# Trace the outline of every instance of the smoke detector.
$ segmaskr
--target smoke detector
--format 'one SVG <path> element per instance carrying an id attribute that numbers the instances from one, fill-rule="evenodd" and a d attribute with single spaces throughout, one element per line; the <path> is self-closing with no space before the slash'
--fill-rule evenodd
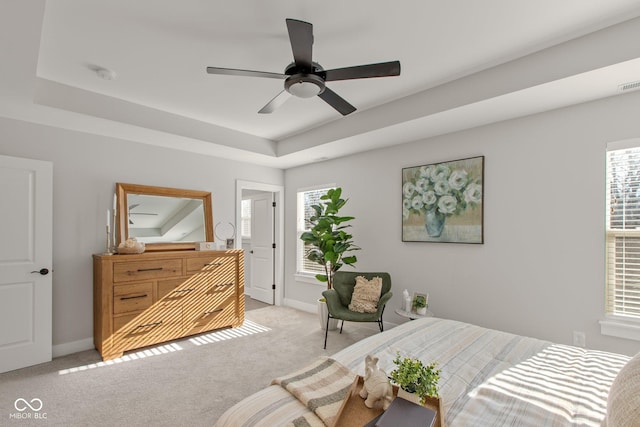
<path id="1" fill-rule="evenodd" d="M 104 80 L 114 80 L 116 77 L 116 73 L 113 71 L 106 68 L 101 67 L 97 67 L 95 70 L 97 76 Z"/>

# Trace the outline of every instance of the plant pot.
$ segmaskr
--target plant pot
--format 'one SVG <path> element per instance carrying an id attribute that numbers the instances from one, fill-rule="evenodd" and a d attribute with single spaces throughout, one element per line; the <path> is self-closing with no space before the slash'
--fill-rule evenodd
<path id="1" fill-rule="evenodd" d="M 318 300 L 318 312 L 321 329 L 325 331 L 327 324 L 327 318 L 328 312 L 327 305 L 323 298 Z M 329 321 L 329 330 L 333 330 L 337 329 L 338 319 L 331 318 Z"/>
<path id="2" fill-rule="evenodd" d="M 419 315 L 426 315 L 427 313 L 427 308 L 425 307 L 421 307 L 423 308 L 418 308 L 416 309 L 416 313 Z"/>
<path id="3" fill-rule="evenodd" d="M 398 390 L 397 397 L 399 397 L 414 403 L 421 405 L 420 401 L 420 397 L 415 393 L 411 393 L 403 389 L 404 388 L 399 388 Z"/>

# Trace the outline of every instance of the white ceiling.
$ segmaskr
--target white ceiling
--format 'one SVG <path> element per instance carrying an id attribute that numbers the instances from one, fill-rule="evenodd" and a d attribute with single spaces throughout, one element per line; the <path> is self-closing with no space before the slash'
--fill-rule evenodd
<path id="1" fill-rule="evenodd" d="M 0 115 L 146 143 L 283 168 L 414 140 L 616 94 L 618 84 L 640 79 L 640 48 L 636 47 L 640 32 L 640 0 L 452 0 L 341 1 L 253 0 L 238 2 L 194 0 L 80 0 L 30 1 L 8 0 L 0 6 L 3 66 L 10 70 L 1 85 Z M 397 77 L 331 82 L 327 85 L 359 110 L 344 118 L 319 98 L 292 98 L 271 115 L 256 112 L 282 89 L 282 80 L 206 74 L 207 65 L 282 73 L 292 59 L 285 18 L 306 20 L 314 25 L 314 60 L 327 69 L 399 59 L 403 72 Z M 116 76 L 114 80 L 101 80 L 94 71 L 100 66 L 112 70 Z"/>

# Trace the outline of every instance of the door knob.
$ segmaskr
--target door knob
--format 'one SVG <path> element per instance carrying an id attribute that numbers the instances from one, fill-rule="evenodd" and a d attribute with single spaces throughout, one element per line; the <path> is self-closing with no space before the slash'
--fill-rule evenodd
<path id="1" fill-rule="evenodd" d="M 30 273 L 38 273 L 42 275 L 46 275 L 50 272 L 49 271 L 47 268 L 43 268 L 37 271 L 33 271 Z"/>

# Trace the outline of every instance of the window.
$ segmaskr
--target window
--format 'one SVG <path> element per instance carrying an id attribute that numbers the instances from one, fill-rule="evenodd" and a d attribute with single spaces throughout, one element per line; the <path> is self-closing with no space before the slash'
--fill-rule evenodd
<path id="1" fill-rule="evenodd" d="M 297 274 L 308 275 L 324 274 L 324 270 L 322 266 L 306 259 L 306 255 L 309 245 L 302 241 L 300 237 L 303 232 L 310 230 L 309 223 L 309 218 L 315 213 L 311 206 L 321 202 L 320 197 L 325 194 L 330 189 L 336 187 L 333 185 L 329 185 L 319 188 L 307 189 L 297 192 Z"/>
<path id="2" fill-rule="evenodd" d="M 619 149 L 612 149 L 608 146 L 607 159 L 607 181 L 606 188 L 607 192 L 606 235 L 606 310 L 607 314 L 632 318 L 640 319 L 640 141 L 636 141 L 636 146 Z"/>
<path id="3" fill-rule="evenodd" d="M 241 238 L 251 238 L 251 217 L 252 199 L 243 199 L 241 202 Z"/>

